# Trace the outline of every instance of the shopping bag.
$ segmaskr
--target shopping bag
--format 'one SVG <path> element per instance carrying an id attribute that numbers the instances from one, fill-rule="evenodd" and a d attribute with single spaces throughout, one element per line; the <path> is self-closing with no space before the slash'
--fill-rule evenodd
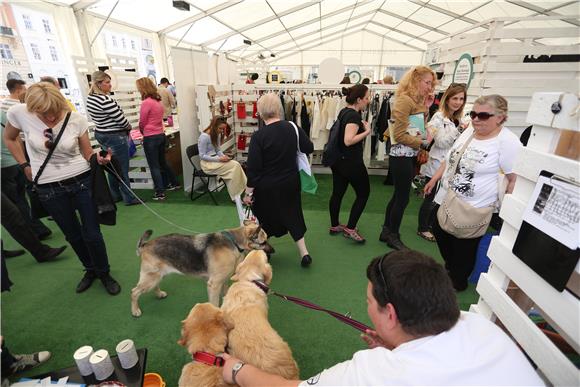
<path id="1" fill-rule="evenodd" d="M 316 193 L 318 185 L 316 180 L 312 172 L 310 164 L 307 155 L 300 151 L 299 144 L 299 138 L 298 127 L 293 122 L 289 121 L 295 129 L 298 144 L 297 145 L 297 154 L 296 158 L 300 177 L 301 187 L 302 191 L 312 194 Z"/>

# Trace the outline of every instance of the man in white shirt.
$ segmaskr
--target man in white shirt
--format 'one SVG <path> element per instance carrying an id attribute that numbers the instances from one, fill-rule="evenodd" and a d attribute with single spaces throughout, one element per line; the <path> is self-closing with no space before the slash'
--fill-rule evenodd
<path id="1" fill-rule="evenodd" d="M 226 382 L 243 386 L 337 386 L 341 385 L 372 386 L 397 385 L 545 385 L 521 351 L 501 329 L 479 315 L 467 312 L 460 312 L 452 285 L 443 267 L 424 254 L 410 250 L 401 250 L 373 259 L 367 269 L 368 286 L 367 291 L 367 311 L 376 330 L 368 330 L 363 338 L 370 348 L 355 353 L 352 359 L 335 365 L 304 381 L 290 381 L 264 371 L 224 354 L 226 361 L 223 370 L 223 376 Z"/>

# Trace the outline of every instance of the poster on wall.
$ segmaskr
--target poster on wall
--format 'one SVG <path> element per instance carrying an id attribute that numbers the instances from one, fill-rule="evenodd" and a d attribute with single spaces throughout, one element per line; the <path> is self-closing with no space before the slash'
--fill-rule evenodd
<path id="1" fill-rule="evenodd" d="M 456 64 L 453 74 L 453 83 L 461 83 L 466 84 L 468 89 L 473 76 L 473 71 L 474 65 L 472 56 L 468 53 L 463 53 L 460 57 Z"/>
<path id="2" fill-rule="evenodd" d="M 143 67 L 145 70 L 145 76 L 149 77 L 157 85 L 157 77 L 155 65 L 155 61 L 152 44 L 151 40 L 147 38 L 142 38 L 141 54 Z"/>

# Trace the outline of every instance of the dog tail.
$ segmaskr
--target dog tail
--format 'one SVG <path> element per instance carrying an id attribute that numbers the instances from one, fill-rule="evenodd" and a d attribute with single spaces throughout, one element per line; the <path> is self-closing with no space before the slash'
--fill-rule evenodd
<path id="1" fill-rule="evenodd" d="M 141 249 L 145 243 L 151 236 L 153 232 L 152 230 L 146 230 L 142 236 L 139 240 L 137 246 L 136 254 L 139 256 L 141 255 Z"/>

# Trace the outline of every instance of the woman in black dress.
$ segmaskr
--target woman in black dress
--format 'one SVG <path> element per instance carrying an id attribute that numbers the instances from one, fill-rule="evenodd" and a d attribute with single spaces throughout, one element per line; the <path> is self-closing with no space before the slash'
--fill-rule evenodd
<path id="1" fill-rule="evenodd" d="M 298 127 L 298 139 L 294 126 L 289 122 L 280 120 L 280 113 L 282 109 L 279 97 L 273 93 L 263 95 L 258 101 L 257 108 L 260 117 L 265 121 L 265 126 L 253 134 L 251 139 L 247 163 L 247 176 L 248 180 L 245 192 L 244 202 L 248 205 L 252 204 L 253 211 L 268 236 L 280 237 L 289 232 L 296 243 L 302 258 L 301 263 L 303 267 L 310 266 L 312 259 L 307 250 L 304 237 L 306 230 L 301 204 L 301 188 L 296 156 L 298 146 L 303 153 L 309 154 L 313 152 L 313 144 L 302 129 Z"/>

